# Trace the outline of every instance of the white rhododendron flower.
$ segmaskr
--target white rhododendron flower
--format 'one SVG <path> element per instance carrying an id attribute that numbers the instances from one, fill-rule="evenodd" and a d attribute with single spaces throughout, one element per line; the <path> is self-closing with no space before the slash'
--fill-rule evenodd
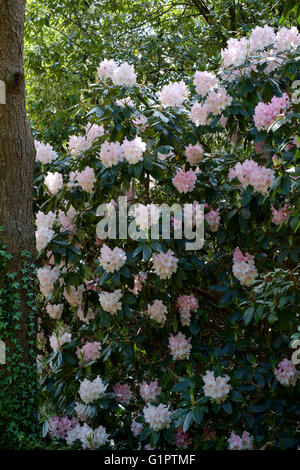
<path id="1" fill-rule="evenodd" d="M 118 142 L 112 143 L 114 142 L 108 143 L 110 142 L 104 142 L 101 146 L 99 157 L 103 165 L 107 168 L 111 168 L 112 166 L 116 165 L 123 160 L 123 149 L 120 143 Z"/>
<path id="2" fill-rule="evenodd" d="M 136 74 L 134 70 L 134 67 L 130 65 L 126 62 L 124 62 L 113 71 L 112 78 L 114 84 L 117 85 L 121 86 L 132 87 L 136 82 Z"/>
<path id="3" fill-rule="evenodd" d="M 147 309 L 147 314 L 150 318 L 158 323 L 163 325 L 165 322 L 167 317 L 166 315 L 168 312 L 167 307 L 165 306 L 161 300 L 156 300 L 151 304 L 153 305 L 148 304 Z"/>
<path id="4" fill-rule="evenodd" d="M 161 404 L 157 406 L 152 405 L 147 403 L 143 410 L 146 423 L 148 423 L 153 430 L 158 431 L 169 427 L 171 423 L 171 413 L 168 406 Z"/>
<path id="5" fill-rule="evenodd" d="M 84 380 L 80 382 L 79 393 L 81 400 L 85 403 L 90 403 L 96 400 L 102 396 L 105 392 L 108 386 L 108 384 L 104 385 L 104 384 L 100 376 L 98 376 L 92 381 L 86 378 Z"/>
<path id="6" fill-rule="evenodd" d="M 62 175 L 58 172 L 52 173 L 53 172 L 48 172 L 44 180 L 44 183 L 47 187 L 50 193 L 53 195 L 57 194 L 60 189 L 62 188 L 63 184 L 63 179 Z"/>
<path id="7" fill-rule="evenodd" d="M 146 145 L 142 140 L 140 137 L 135 137 L 134 139 L 130 141 L 126 139 L 124 141 L 122 145 L 123 154 L 125 158 L 128 162 L 130 164 L 135 164 L 143 160 L 143 154 L 146 149 Z"/>
<path id="8" fill-rule="evenodd" d="M 214 372 L 208 370 L 203 377 L 204 385 L 203 389 L 204 391 L 204 395 L 210 398 L 217 403 L 221 403 L 226 400 L 231 388 L 231 384 L 228 384 L 230 378 L 228 375 L 215 377 Z"/>
<path id="9" fill-rule="evenodd" d="M 173 250 L 169 250 L 165 253 L 160 253 L 153 255 L 152 259 L 154 271 L 156 275 L 157 275 L 162 279 L 169 279 L 177 270 L 178 259 L 174 256 Z"/>
<path id="10" fill-rule="evenodd" d="M 99 295 L 99 299 L 101 306 L 103 309 L 105 311 L 112 314 L 116 314 L 118 310 L 122 310 L 122 304 L 120 300 L 123 294 L 122 293 L 121 289 L 119 289 L 112 292 L 104 292 L 100 294 Z"/>
<path id="11" fill-rule="evenodd" d="M 36 155 L 36 160 L 40 161 L 40 162 L 45 164 L 50 163 L 56 159 L 58 158 L 58 154 L 54 151 L 53 147 L 49 144 L 45 144 L 36 140 L 35 139 L 34 145 L 35 143 Z"/>
<path id="12" fill-rule="evenodd" d="M 63 304 L 56 304 L 56 305 L 48 303 L 46 307 L 46 310 L 50 317 L 53 319 L 59 320 L 61 318 L 63 310 Z"/>
<path id="13" fill-rule="evenodd" d="M 117 247 L 116 247 L 112 250 L 105 244 L 104 244 L 101 249 L 100 256 L 99 260 L 100 264 L 107 272 L 112 273 L 119 270 L 126 262 L 126 253 L 121 249 Z"/>

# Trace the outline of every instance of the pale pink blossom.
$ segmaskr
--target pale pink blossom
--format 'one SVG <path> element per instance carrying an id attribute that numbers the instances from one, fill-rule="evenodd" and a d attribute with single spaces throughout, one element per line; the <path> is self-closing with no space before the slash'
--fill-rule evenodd
<path id="1" fill-rule="evenodd" d="M 178 259 L 175 257 L 173 251 L 169 250 L 165 253 L 161 252 L 162 253 L 154 254 L 152 258 L 154 271 L 156 275 L 157 275 L 162 279 L 169 279 L 177 270 Z"/>
<path id="2" fill-rule="evenodd" d="M 241 284 L 246 286 L 250 286 L 256 278 L 258 273 L 255 267 L 254 261 L 254 257 L 247 252 L 246 252 L 244 256 L 238 247 L 234 249 L 233 258 L 233 265 L 232 270 L 235 277 L 239 280 Z"/>
<path id="3" fill-rule="evenodd" d="M 191 356 L 190 355 L 192 348 L 191 342 L 191 338 L 187 339 L 185 335 L 180 332 L 175 336 L 171 334 L 169 338 L 169 347 L 174 360 L 178 360 L 187 359 Z"/>

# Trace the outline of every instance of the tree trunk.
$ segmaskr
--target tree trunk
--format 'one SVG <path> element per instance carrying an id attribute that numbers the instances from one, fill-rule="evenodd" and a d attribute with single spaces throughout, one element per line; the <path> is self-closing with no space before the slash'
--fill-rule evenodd
<path id="1" fill-rule="evenodd" d="M 3 226 L 4 232 L 0 235 L 13 257 L 9 268 L 16 271 L 21 267 L 22 261 L 20 255 L 22 251 L 26 249 L 34 253 L 34 231 L 32 205 L 32 187 L 35 153 L 33 137 L 26 115 L 25 104 L 25 86 L 23 62 L 24 25 L 25 7 L 25 0 L 0 0 L 0 79 L 5 83 L 6 93 L 6 104 L 0 104 L 0 226 Z M 23 336 L 24 351 L 26 356 L 28 348 L 26 344 L 26 309 L 24 305 L 24 329 L 20 332 Z"/>
<path id="2" fill-rule="evenodd" d="M 18 272 L 16 280 L 20 283 L 18 293 L 20 297 L 20 302 L 17 309 L 21 314 L 19 318 L 9 323 L 7 328 L 13 332 L 12 339 L 17 341 L 21 348 L 21 364 L 13 363 L 12 358 L 16 358 L 16 341 L 6 340 L 7 365 L 0 365 L 0 377 L 2 374 L 2 385 L 0 382 L 0 392 L 4 390 L 4 383 L 3 376 L 12 375 L 13 371 L 20 367 L 20 375 L 16 374 L 13 382 L 9 391 L 14 398 L 14 390 L 21 387 L 17 383 L 24 375 L 28 375 L 26 371 L 31 360 L 32 342 L 30 347 L 29 335 L 30 327 L 29 323 L 30 309 L 23 284 L 21 271 L 24 260 L 21 255 L 25 249 L 34 254 L 35 246 L 32 200 L 33 172 L 35 156 L 34 139 L 26 116 L 25 101 L 25 88 L 23 56 L 25 9 L 26 0 L 0 0 L 0 127 L 0 226 L 4 228 L 0 235 L 0 242 L 6 245 L 7 252 L 11 253 L 12 257 L 5 269 L 6 274 L 12 272 Z M 0 317 L 0 340 L 7 332 L 1 330 L 1 315 Z M 5 309 L 4 295 L 2 292 L 2 305 Z M 8 306 L 6 314 L 10 314 Z M 5 98 L 3 92 L 5 83 Z M 1 273 L 0 275 L 0 289 L 1 287 Z"/>

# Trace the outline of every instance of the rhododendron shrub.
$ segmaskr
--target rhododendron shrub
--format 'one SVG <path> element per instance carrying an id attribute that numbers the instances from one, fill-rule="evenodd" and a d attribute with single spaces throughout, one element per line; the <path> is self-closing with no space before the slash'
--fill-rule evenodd
<path id="1" fill-rule="evenodd" d="M 193 77 L 185 77 L 158 90 L 139 82 L 139 76 L 129 63 L 118 64 L 108 59 L 99 64 L 97 81 L 86 94 L 77 112 L 83 121 L 64 144 L 65 152 L 56 152 L 54 144 L 36 143 L 38 158 L 36 165 L 36 233 L 40 267 L 38 271 L 43 308 L 39 328 L 39 372 L 42 389 L 41 413 L 45 437 L 58 439 L 71 448 L 241 449 L 284 448 L 297 446 L 297 420 L 299 416 L 299 372 L 291 360 L 293 350 L 289 346 L 299 322 L 299 232 L 300 224 L 298 167 L 299 151 L 299 104 L 293 102 L 293 82 L 300 78 L 298 65 L 300 37 L 296 31 L 282 28 L 278 31 L 266 27 L 255 29 L 247 38 L 231 38 L 222 53 L 220 68 L 213 72 L 197 70 Z M 204 206 L 205 243 L 201 249 L 186 249 L 187 239 L 173 236 L 181 221 L 171 216 L 169 237 L 152 237 L 148 227 L 150 216 L 160 227 L 162 214 L 150 205 L 192 204 L 183 214 L 195 227 L 197 203 Z M 122 199 L 129 205 L 144 204 L 144 211 L 138 208 L 125 214 L 127 229 L 136 213 L 141 233 L 134 238 L 126 237 L 118 217 L 123 210 Z M 101 223 L 110 236 L 101 238 L 97 229 Z M 114 228 L 107 230 L 110 218 L 117 220 Z"/>

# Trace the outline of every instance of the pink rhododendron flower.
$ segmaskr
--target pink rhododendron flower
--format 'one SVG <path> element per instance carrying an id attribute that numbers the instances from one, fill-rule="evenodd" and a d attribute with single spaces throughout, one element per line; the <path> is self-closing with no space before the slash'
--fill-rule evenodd
<path id="1" fill-rule="evenodd" d="M 191 294 L 189 295 L 182 295 L 177 298 L 177 307 L 180 314 L 181 320 L 181 322 L 183 326 L 189 326 L 191 322 L 191 313 L 197 311 L 198 307 L 198 300 L 194 297 L 195 296 Z"/>
<path id="2" fill-rule="evenodd" d="M 187 159 L 191 166 L 196 165 L 203 159 L 203 149 L 200 144 L 197 143 L 196 145 L 189 144 L 185 149 L 185 155 Z"/>
<path id="3" fill-rule="evenodd" d="M 274 374 L 276 378 L 282 385 L 286 387 L 295 386 L 300 375 L 300 373 L 296 368 L 293 362 L 291 361 L 286 358 L 279 362 L 278 367 L 279 368 L 275 369 Z"/>
<path id="4" fill-rule="evenodd" d="M 252 31 L 249 39 L 250 49 L 251 52 L 255 52 L 275 43 L 275 34 L 273 28 L 267 25 L 263 26 L 265 27 L 258 27 L 260 26 L 255 27 Z"/>
<path id="5" fill-rule="evenodd" d="M 276 47 L 278 52 L 281 52 L 287 50 L 291 48 L 296 48 L 300 43 L 300 35 L 297 28 L 294 26 L 290 28 L 283 27 L 278 30 L 276 37 Z"/>
<path id="6" fill-rule="evenodd" d="M 147 314 L 150 318 L 158 323 L 163 325 L 165 323 L 167 316 L 166 316 L 168 312 L 167 308 L 163 303 L 161 300 L 154 300 L 152 304 L 153 305 L 148 304 L 147 309 Z"/>
<path id="7" fill-rule="evenodd" d="M 75 418 L 70 419 L 66 416 L 62 417 L 54 416 L 49 420 L 48 424 L 49 428 L 49 432 L 52 437 L 56 439 L 65 439 L 67 435 L 68 432 L 78 424 L 78 420 Z"/>
<path id="8" fill-rule="evenodd" d="M 59 279 L 60 273 L 60 269 L 57 265 L 53 268 L 50 267 L 52 266 L 45 266 L 37 270 L 37 274 L 40 285 L 40 290 L 42 294 L 46 297 L 53 291 L 55 282 Z"/>
<path id="9" fill-rule="evenodd" d="M 175 444 L 178 448 L 185 449 L 189 447 L 192 443 L 192 439 L 190 438 L 189 437 L 189 433 L 184 433 L 182 428 L 181 427 L 177 429 L 177 432 L 175 438 Z"/>
<path id="10" fill-rule="evenodd" d="M 180 80 L 180 82 L 171 83 L 171 84 L 164 86 L 160 93 L 160 100 L 164 108 L 165 107 L 171 107 L 169 106 L 178 107 L 182 107 L 183 103 L 188 96 L 189 92 L 184 82 Z"/>
<path id="11" fill-rule="evenodd" d="M 246 189 L 250 185 L 253 187 L 254 191 L 259 193 L 265 195 L 271 186 L 275 178 L 275 171 L 264 166 L 259 166 L 254 160 L 246 159 L 242 165 L 239 161 L 234 168 L 230 168 L 228 177 L 230 182 L 234 177 L 238 178 L 241 184 L 241 189 Z"/>
<path id="12" fill-rule="evenodd" d="M 121 289 L 119 289 L 112 292 L 104 292 L 99 294 L 99 299 L 101 306 L 103 309 L 105 311 L 112 314 L 116 314 L 118 310 L 122 310 L 122 305 L 120 301 L 121 298 L 123 294 L 122 293 Z"/>
<path id="13" fill-rule="evenodd" d="M 63 310 L 63 304 L 57 304 L 55 305 L 48 303 L 46 307 L 46 310 L 50 317 L 50 318 L 58 320 L 61 318 Z"/>
<path id="14" fill-rule="evenodd" d="M 146 149 L 146 145 L 142 140 L 141 138 L 137 136 L 133 140 L 129 141 L 126 138 L 123 142 L 122 146 L 123 154 L 128 163 L 133 165 L 143 160 L 143 154 Z"/>
<path id="15" fill-rule="evenodd" d="M 116 247 L 112 250 L 105 244 L 104 244 L 101 249 L 100 256 L 99 260 L 100 264 L 106 272 L 112 273 L 119 270 L 126 262 L 126 253 L 121 249 L 117 247 Z"/>
<path id="16" fill-rule="evenodd" d="M 232 431 L 229 439 L 228 440 L 228 445 L 229 443 L 228 449 L 231 450 L 251 450 L 253 447 L 253 436 L 252 436 L 246 431 L 244 431 L 241 437 L 237 435 L 234 431 Z"/>
<path id="17" fill-rule="evenodd" d="M 133 395 L 129 385 L 127 384 L 122 384 L 122 385 L 118 382 L 113 388 L 114 393 L 115 393 L 115 400 L 121 403 L 128 404 L 131 400 Z"/>
<path id="18" fill-rule="evenodd" d="M 139 436 L 141 433 L 143 429 L 143 424 L 136 421 L 136 419 L 133 419 L 131 425 L 131 430 L 134 436 L 135 437 Z"/>
<path id="19" fill-rule="evenodd" d="M 126 62 L 124 62 L 113 71 L 112 78 L 114 84 L 117 85 L 121 86 L 132 87 L 136 82 L 136 74 L 134 70 L 134 67 L 130 65 Z"/>
<path id="20" fill-rule="evenodd" d="M 78 307 L 82 304 L 83 296 L 85 289 L 83 285 L 81 285 L 77 287 L 73 286 L 69 286 L 69 289 L 65 288 L 63 293 L 64 297 L 67 301 L 72 307 Z"/>
<path id="21" fill-rule="evenodd" d="M 190 355 L 192 349 L 191 342 L 191 338 L 187 339 L 185 335 L 180 332 L 175 336 L 171 334 L 169 338 L 169 347 L 174 360 L 176 361 L 177 360 L 188 359 Z"/>
<path id="22" fill-rule="evenodd" d="M 290 104 L 288 96 L 285 92 L 281 98 L 274 96 L 269 103 L 260 102 L 256 105 L 254 115 L 254 119 L 255 127 L 259 130 L 264 130 L 268 131 L 270 127 L 276 120 L 280 116 L 285 112 L 287 108 Z"/>
<path id="23" fill-rule="evenodd" d="M 77 180 L 78 184 L 82 187 L 82 189 L 88 193 L 92 193 L 94 185 L 97 181 L 95 177 L 95 174 L 94 169 L 87 166 L 85 169 L 80 172 L 72 172 L 72 181 Z"/>
<path id="24" fill-rule="evenodd" d="M 219 209 L 215 210 L 210 206 L 209 205 L 210 211 L 204 215 L 204 218 L 207 223 L 208 223 L 209 227 L 212 232 L 216 232 L 218 231 L 221 220 L 219 213 Z"/>
<path id="25" fill-rule="evenodd" d="M 217 85 L 219 81 L 215 74 L 211 72 L 206 72 L 196 71 L 194 77 L 194 84 L 196 88 L 196 91 L 199 95 L 204 96 L 213 88 Z"/>
<path id="26" fill-rule="evenodd" d="M 158 381 L 156 378 L 155 380 L 150 382 L 149 384 L 144 381 L 140 384 L 140 394 L 143 400 L 146 402 L 156 401 L 157 397 L 158 398 L 162 391 L 161 387 L 158 385 Z"/>
<path id="27" fill-rule="evenodd" d="M 237 67 L 243 64 L 247 57 L 249 50 L 249 42 L 246 38 L 242 38 L 239 40 L 234 38 L 230 38 L 227 43 L 227 48 L 222 50 L 221 53 L 224 68 L 227 68 L 231 66 Z"/>
<path id="28" fill-rule="evenodd" d="M 181 193 L 187 193 L 193 191 L 197 178 L 197 172 L 191 169 L 186 172 L 185 173 L 184 168 L 178 170 L 172 180 L 172 182 L 175 188 Z"/>
<path id="29" fill-rule="evenodd" d="M 105 392 L 108 386 L 108 384 L 104 385 L 103 381 L 102 380 L 98 375 L 93 381 L 90 381 L 90 380 L 86 378 L 82 381 L 80 382 L 79 393 L 81 400 L 85 403 L 90 403 L 96 400 L 102 396 Z"/>
<path id="30" fill-rule="evenodd" d="M 105 78 L 103 79 L 108 79 L 108 78 L 112 79 L 114 71 L 117 69 L 117 65 L 115 61 L 114 60 L 110 60 L 104 59 L 100 64 L 97 70 L 98 76 L 100 79 Z"/>
<path id="31" fill-rule="evenodd" d="M 159 276 L 162 279 L 169 279 L 177 270 L 178 259 L 174 256 L 173 250 L 169 250 L 165 253 L 160 253 L 153 255 L 152 259 L 153 263 L 153 266 L 155 274 Z"/>
<path id="32" fill-rule="evenodd" d="M 82 363 L 88 363 L 92 361 L 95 361 L 100 358 L 101 350 L 101 345 L 99 342 L 95 341 L 93 342 L 86 342 L 81 348 L 77 348 L 76 353 L 77 356 L 81 364 Z"/>
<path id="33" fill-rule="evenodd" d="M 234 276 L 239 280 L 242 285 L 250 286 L 253 282 L 257 275 L 257 271 L 254 264 L 254 257 L 247 252 L 243 255 L 240 249 L 238 247 L 234 250 L 233 257 L 233 268 L 232 268 Z"/>
<path id="34" fill-rule="evenodd" d="M 115 165 L 116 165 L 123 160 L 123 150 L 121 144 L 118 142 L 112 143 L 114 142 L 108 143 L 110 142 L 104 142 L 101 146 L 99 157 L 102 163 L 106 168 L 110 168 Z"/>
<path id="35" fill-rule="evenodd" d="M 89 149 L 91 145 L 91 141 L 86 138 L 86 136 L 77 136 L 73 135 L 69 137 L 69 140 L 67 144 L 67 148 L 72 158 L 76 159 L 79 155 Z"/>
<path id="36" fill-rule="evenodd" d="M 85 126 L 86 135 L 86 139 L 90 142 L 92 143 L 96 140 L 104 135 L 104 127 L 101 125 L 94 124 L 88 123 L 86 127 Z"/>
<path id="37" fill-rule="evenodd" d="M 50 163 L 57 158 L 58 158 L 58 154 L 54 151 L 53 147 L 49 144 L 45 144 L 36 140 L 34 141 L 36 152 L 36 160 L 40 161 L 40 162 L 45 164 Z"/>
<path id="38" fill-rule="evenodd" d="M 286 203 L 281 209 L 277 210 L 272 206 L 271 205 L 272 215 L 272 222 L 277 225 L 280 225 L 288 218 L 289 214 L 288 206 Z"/>

